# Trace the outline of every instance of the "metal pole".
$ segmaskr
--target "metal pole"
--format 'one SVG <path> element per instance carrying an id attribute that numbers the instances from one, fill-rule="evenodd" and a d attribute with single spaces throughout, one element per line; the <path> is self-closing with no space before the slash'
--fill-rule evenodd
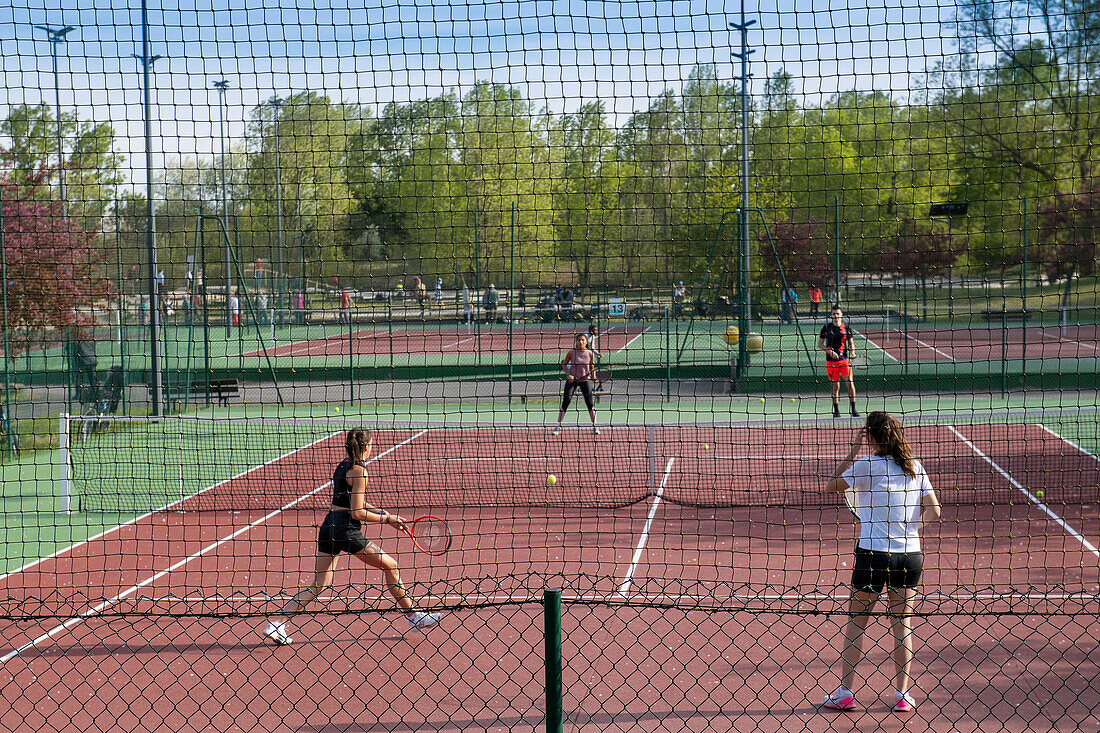
<path id="1" fill-rule="evenodd" d="M 228 80 L 222 79 L 211 84 L 219 91 L 219 109 L 221 153 L 220 169 L 221 173 L 221 193 L 222 215 L 224 230 L 228 232 L 228 213 L 226 172 L 225 167 L 226 150 L 225 129 L 225 92 L 228 86 Z M 231 299 L 232 282 L 230 256 L 230 242 L 226 236 L 224 246 L 226 335 L 227 339 L 232 335 L 232 322 Z"/>
<path id="2" fill-rule="evenodd" d="M 150 45 L 147 0 L 142 0 L 141 8 L 142 26 L 142 54 L 139 58 L 142 64 L 142 76 L 144 100 L 144 120 L 146 179 L 146 250 L 148 266 L 150 306 L 149 311 L 150 369 L 150 399 L 152 415 L 156 417 L 162 414 L 162 403 L 166 397 L 163 393 L 159 343 L 159 296 L 156 278 L 157 266 L 154 207 L 153 203 L 152 142 L 151 120 L 152 116 L 151 85 L 151 65 L 163 57 L 150 55 Z"/>
<path id="3" fill-rule="evenodd" d="M 1028 271 L 1028 260 L 1029 238 L 1028 222 L 1029 200 L 1025 196 L 1023 210 L 1023 254 L 1021 278 L 1021 285 L 1022 305 L 1024 324 L 1026 326 L 1028 311 L 1027 291 Z"/>
<path id="4" fill-rule="evenodd" d="M 749 69 L 749 56 L 756 51 L 748 48 L 748 28 L 756 23 L 745 19 L 745 4 L 742 0 L 740 11 L 740 23 L 730 23 L 730 27 L 739 31 L 741 38 L 741 52 L 732 54 L 741 61 L 741 91 L 740 95 L 741 113 L 741 189 L 742 197 L 739 227 L 739 268 L 740 300 L 739 327 L 741 344 L 738 355 L 737 375 L 739 379 L 748 361 L 748 354 L 744 342 L 750 329 L 751 313 L 749 223 L 749 211 L 751 204 L 749 185 L 749 115 L 748 94 L 750 74 Z"/>
<path id="5" fill-rule="evenodd" d="M 514 201 L 511 208 L 511 232 L 510 255 L 510 272 L 508 310 L 508 399 L 511 403 L 513 388 L 513 330 L 514 326 L 513 307 L 515 292 L 515 250 L 517 207 Z"/>
<path id="6" fill-rule="evenodd" d="M 119 205 L 118 198 L 114 199 L 114 212 L 116 255 L 116 274 L 119 300 L 118 309 L 119 357 L 119 364 L 122 376 L 121 411 L 123 415 L 128 415 L 127 400 L 126 349 L 127 341 L 123 317 L 124 313 L 123 273 Z"/>
<path id="7" fill-rule="evenodd" d="M 840 228 L 840 215 L 839 196 L 835 196 L 834 201 L 834 229 L 835 251 L 835 291 L 834 304 L 840 305 L 841 301 L 840 289 L 841 277 L 841 251 Z"/>
<path id="8" fill-rule="evenodd" d="M 564 720 L 563 709 L 561 602 L 561 591 L 557 589 L 547 589 L 544 594 L 545 660 L 546 733 L 562 733 Z"/>
<path id="9" fill-rule="evenodd" d="M 35 28 L 46 32 L 52 45 L 53 72 L 55 87 L 56 144 L 57 148 L 59 181 L 59 197 L 62 204 L 62 216 L 67 219 L 67 199 L 65 189 L 64 159 L 61 115 L 60 110 L 60 94 L 58 60 L 58 45 L 65 41 L 65 36 L 76 28 L 72 26 L 67 26 L 60 28 L 54 28 L 50 26 L 36 25 Z"/>
<path id="10" fill-rule="evenodd" d="M 275 174 L 276 216 L 276 242 L 281 262 L 280 267 L 284 288 L 287 292 L 287 298 L 289 307 L 289 288 L 287 284 L 287 273 L 288 257 L 284 249 L 282 211 L 280 151 L 280 129 L 281 107 L 283 100 L 276 96 L 271 98 L 269 102 L 275 110 L 274 114 Z"/>
<path id="11" fill-rule="evenodd" d="M 3 206 L 2 193 L 0 193 L 0 282 L 2 282 L 3 312 L 3 346 L 4 350 L 3 359 L 4 397 L 5 449 L 9 456 L 13 455 L 15 442 L 14 429 L 14 421 L 11 416 L 11 403 L 8 360 L 13 362 L 9 332 L 8 287 L 8 281 L 6 269 L 6 243 L 4 233 Z"/>

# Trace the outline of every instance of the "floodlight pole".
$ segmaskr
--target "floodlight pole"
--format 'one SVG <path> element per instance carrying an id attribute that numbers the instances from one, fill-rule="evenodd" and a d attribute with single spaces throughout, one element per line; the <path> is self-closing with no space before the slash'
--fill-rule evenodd
<path id="1" fill-rule="evenodd" d="M 163 396 L 159 344 L 159 323 L 160 313 L 157 274 L 157 261 L 153 196 L 152 155 L 152 138 L 151 123 L 152 113 L 151 90 L 151 65 L 163 57 L 150 55 L 150 45 L 147 0 L 142 0 L 142 54 L 133 56 L 141 62 L 144 105 L 144 123 L 146 170 L 146 245 L 148 265 L 148 281 L 150 304 L 149 310 L 150 368 L 150 403 L 153 416 L 160 416 Z"/>
<path id="2" fill-rule="evenodd" d="M 58 61 L 58 45 L 65 41 L 65 36 L 76 28 L 72 26 L 67 26 L 59 28 L 43 25 L 35 25 L 34 28 L 46 32 L 52 45 L 53 72 L 55 88 L 56 141 L 57 145 L 59 184 L 59 195 L 62 205 L 63 217 L 67 218 L 67 202 L 65 190 L 64 159 L 62 133 L 62 123 L 60 109 L 60 99 Z"/>
<path id="3" fill-rule="evenodd" d="M 740 300 L 739 307 L 739 326 L 738 356 L 733 380 L 738 386 L 744 370 L 748 365 L 747 339 L 751 323 L 750 263 L 751 250 L 749 243 L 749 220 L 751 205 L 749 182 L 749 81 L 751 77 L 749 70 L 749 56 L 756 52 L 748 47 L 748 29 L 755 24 L 755 20 L 746 20 L 744 0 L 741 1 L 740 23 L 729 23 L 730 27 L 740 32 L 742 52 L 731 54 L 741 62 L 741 146 L 742 150 L 741 171 L 741 187 L 742 199 L 738 227 L 739 266 L 738 271 Z"/>
<path id="4" fill-rule="evenodd" d="M 231 336 L 233 327 L 231 302 L 232 292 L 231 262 L 230 245 L 228 237 L 228 209 L 227 184 L 225 164 L 226 152 L 225 129 L 225 92 L 229 84 L 228 80 L 222 79 L 211 84 L 219 91 L 219 108 L 221 151 L 221 194 L 223 229 L 225 237 L 224 246 L 226 334 L 227 338 Z"/>
<path id="5" fill-rule="evenodd" d="M 284 250 L 282 212 L 280 154 L 280 132 L 279 127 L 280 123 L 282 99 L 274 95 L 268 102 L 273 107 L 274 113 L 275 173 L 276 215 L 276 242 L 280 260 L 280 268 L 283 280 L 283 284 L 287 292 L 289 305 L 289 284 L 287 279 L 288 259 Z"/>

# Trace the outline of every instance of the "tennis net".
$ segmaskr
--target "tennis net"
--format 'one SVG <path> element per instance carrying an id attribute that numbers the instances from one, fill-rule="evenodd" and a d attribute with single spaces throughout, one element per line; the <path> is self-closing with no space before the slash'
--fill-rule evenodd
<path id="1" fill-rule="evenodd" d="M 654 498 L 696 507 L 776 506 L 781 507 L 827 506 L 839 501 L 822 490 L 850 443 L 858 424 L 847 420 L 800 419 L 714 423 L 619 425 L 594 435 L 588 426 L 567 427 L 561 435 L 552 435 L 548 426 L 412 422 L 375 424 L 368 500 L 386 508 L 535 507 L 611 508 Z M 166 418 L 100 418 L 91 426 L 81 418 L 63 417 L 60 503 L 63 510 L 145 512 L 164 508 L 179 511 L 327 508 L 331 497 L 330 474 L 345 453 L 343 431 L 358 424 L 346 420 L 175 416 Z M 1014 504 L 1042 499 L 1049 503 L 1090 503 L 1100 501 L 1097 414 L 1076 410 L 1048 409 L 1011 412 L 921 414 L 905 418 L 908 437 L 944 502 L 960 504 Z"/>

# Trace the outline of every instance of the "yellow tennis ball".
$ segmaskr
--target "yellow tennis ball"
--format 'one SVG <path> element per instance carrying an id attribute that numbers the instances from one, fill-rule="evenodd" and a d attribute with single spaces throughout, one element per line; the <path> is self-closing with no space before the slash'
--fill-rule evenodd
<path id="1" fill-rule="evenodd" d="M 556 483 L 556 477 L 552 474 L 551 474 L 547 476 L 547 482 L 548 484 L 552 484 Z"/>
<path id="2" fill-rule="evenodd" d="M 764 402 L 766 401 L 764 397 L 761 397 L 760 400 L 760 402 Z"/>
<path id="3" fill-rule="evenodd" d="M 340 412 L 340 408 L 339 407 L 335 407 L 334 410 L 336 413 Z"/>
<path id="4" fill-rule="evenodd" d="M 1036 491 L 1036 495 L 1039 499 L 1044 497 L 1044 492 L 1043 490 L 1040 490 Z"/>
<path id="5" fill-rule="evenodd" d="M 704 442 L 703 446 L 703 450 L 709 450 L 709 444 L 705 444 Z"/>

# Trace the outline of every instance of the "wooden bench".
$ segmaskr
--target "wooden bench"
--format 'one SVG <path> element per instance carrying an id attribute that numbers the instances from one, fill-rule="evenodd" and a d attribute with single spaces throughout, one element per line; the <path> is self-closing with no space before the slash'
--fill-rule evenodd
<path id="1" fill-rule="evenodd" d="M 174 401 L 178 402 L 189 396 L 197 400 L 205 398 L 208 392 L 211 398 L 216 398 L 222 406 L 226 406 L 231 398 L 239 397 L 241 393 L 238 380 L 234 378 L 226 379 L 213 379 L 208 382 L 199 381 L 188 384 L 180 382 L 165 384 L 164 389 L 166 397 L 169 401 Z"/>
<path id="2" fill-rule="evenodd" d="M 1006 311 L 991 309 L 981 311 L 981 319 L 987 322 L 1002 322 L 1003 320 L 1012 321 L 1022 321 L 1026 319 L 1028 315 L 1028 311 L 1021 309 L 1011 309 Z"/>

